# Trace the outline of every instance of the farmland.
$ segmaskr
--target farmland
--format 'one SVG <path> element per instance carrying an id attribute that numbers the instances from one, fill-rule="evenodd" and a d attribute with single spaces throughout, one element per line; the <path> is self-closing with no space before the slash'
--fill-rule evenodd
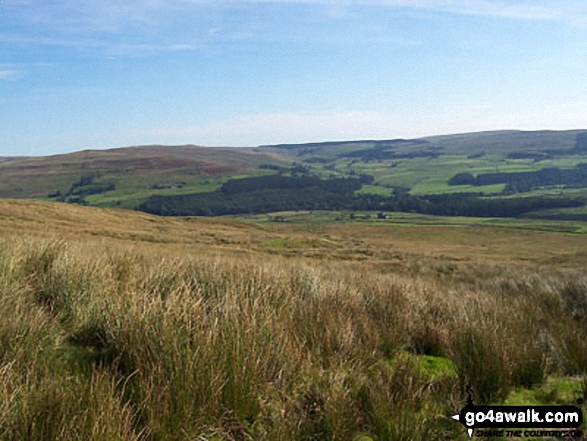
<path id="1" fill-rule="evenodd" d="M 510 132 L 474 133 L 407 140 L 334 142 L 292 145 L 263 146 L 255 148 L 207 148 L 192 146 L 151 146 L 80 152 L 43 158 L 23 158 L 0 163 L 0 195 L 5 197 L 34 198 L 69 202 L 94 206 L 139 209 L 162 214 L 231 214 L 246 213 L 230 199 L 223 200 L 223 186 L 228 182 L 271 175 L 286 177 L 332 179 L 361 179 L 361 187 L 334 204 L 325 201 L 334 200 L 331 195 L 309 192 L 305 194 L 265 193 L 251 194 L 247 204 L 254 213 L 296 209 L 415 211 L 422 214 L 479 216 L 519 216 L 530 211 L 536 216 L 564 219 L 556 210 L 581 210 L 587 196 L 583 164 L 587 164 L 587 152 L 582 131 L 550 132 Z M 466 201 L 448 211 L 425 207 L 430 197 L 451 201 L 449 195 L 455 195 L 454 201 L 464 195 L 475 198 L 510 199 L 516 197 L 539 198 L 527 211 L 472 207 Z M 181 207 L 178 211 L 161 209 L 161 204 Z M 261 201 L 274 200 L 281 203 L 257 204 Z M 478 199 L 475 204 L 490 204 Z M 289 206 L 281 202 L 294 200 Z"/>

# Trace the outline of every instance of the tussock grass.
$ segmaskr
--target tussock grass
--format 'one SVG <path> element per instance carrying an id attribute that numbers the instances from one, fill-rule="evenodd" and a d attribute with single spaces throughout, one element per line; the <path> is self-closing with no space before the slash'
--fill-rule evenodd
<path id="1" fill-rule="evenodd" d="M 510 261 L 488 263 L 399 253 L 399 264 L 389 265 L 380 260 L 360 262 L 246 253 L 219 253 L 213 249 L 199 248 L 180 253 L 173 247 L 154 248 L 152 244 L 72 239 L 58 235 L 23 239 L 4 237 L 0 247 L 0 439 L 239 440 L 466 439 L 461 427 L 446 417 L 463 407 L 466 384 L 473 387 L 477 404 L 503 401 L 514 389 L 539 387 L 549 375 L 584 376 L 587 370 L 586 282 L 580 268 L 514 264 Z M 433 374 L 423 363 L 442 364 L 449 374 Z"/>

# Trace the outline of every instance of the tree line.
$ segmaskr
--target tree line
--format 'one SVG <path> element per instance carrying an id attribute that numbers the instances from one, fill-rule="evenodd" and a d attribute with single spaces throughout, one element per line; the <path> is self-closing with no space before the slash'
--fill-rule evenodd
<path id="1" fill-rule="evenodd" d="M 561 169 L 554 167 L 528 172 L 501 172 L 480 174 L 475 177 L 470 173 L 459 173 L 453 176 L 447 183 L 452 186 L 461 185 L 481 186 L 506 183 L 505 193 L 513 193 L 529 191 L 536 188 L 548 186 L 563 186 L 569 188 L 583 188 L 587 187 L 587 164 L 579 164 L 573 169 Z"/>
<path id="2" fill-rule="evenodd" d="M 480 193 L 469 193 L 422 196 L 413 196 L 398 190 L 391 196 L 386 196 L 354 193 L 360 186 L 360 180 L 351 178 L 342 178 L 323 180 L 313 177 L 264 176 L 227 181 L 220 190 L 214 192 L 167 196 L 163 195 L 152 196 L 139 206 L 139 210 L 158 215 L 175 216 L 197 215 L 206 216 L 237 214 L 253 214 L 283 211 L 308 210 L 412 212 L 426 214 L 452 216 L 493 217 L 517 217 L 529 212 L 540 210 L 581 206 L 586 202 L 580 198 L 525 197 L 515 198 L 483 198 Z"/>

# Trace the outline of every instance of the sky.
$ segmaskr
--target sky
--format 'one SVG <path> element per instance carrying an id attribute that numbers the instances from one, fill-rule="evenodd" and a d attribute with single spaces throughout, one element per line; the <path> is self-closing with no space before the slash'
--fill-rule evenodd
<path id="1" fill-rule="evenodd" d="M 581 0 L 169 0 L 0 0 L 0 155 L 46 155 L 82 150 L 149 144 L 235 146 L 361 139 L 390 139 L 500 129 L 540 130 L 587 129 L 587 2 Z"/>

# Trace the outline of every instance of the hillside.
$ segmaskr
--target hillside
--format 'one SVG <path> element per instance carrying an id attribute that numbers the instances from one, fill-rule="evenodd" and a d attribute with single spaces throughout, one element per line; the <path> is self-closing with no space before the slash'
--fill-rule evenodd
<path id="1" fill-rule="evenodd" d="M 587 196 L 587 132 L 577 130 L 564 132 L 546 131 L 531 132 L 509 131 L 473 133 L 431 137 L 419 139 L 372 140 L 265 146 L 254 148 L 210 148 L 191 146 L 158 146 L 132 147 L 101 151 L 86 151 L 43 158 L 20 159 L 0 164 L 0 196 L 38 198 L 107 207 L 137 208 L 159 214 L 196 214 L 200 215 L 239 214 L 303 209 L 402 211 L 441 215 L 516 217 L 530 213 L 536 217 L 561 218 L 560 213 L 552 210 L 581 209 Z M 243 187 L 248 180 L 260 179 L 247 194 L 227 196 L 226 184 Z M 318 179 L 325 182 L 312 186 L 300 185 L 308 190 L 292 190 L 286 179 Z M 356 182 L 347 186 L 352 192 L 333 191 L 338 184 Z M 500 203 L 476 200 L 483 196 L 501 199 Z M 262 181 L 265 175 L 281 176 L 278 181 Z M 503 205 L 522 207 L 517 209 L 503 208 Z"/>
<path id="2" fill-rule="evenodd" d="M 10 162 L 14 161 L 18 161 L 28 159 L 27 157 L 9 156 L 5 157 L 0 157 L 0 163 Z"/>
<path id="3" fill-rule="evenodd" d="M 267 215 L 242 221 L 224 218 L 188 217 L 162 217 L 129 210 L 99 208 L 52 202 L 15 199 L 0 199 L 0 229 L 5 236 L 64 237 L 77 241 L 110 241 L 127 244 L 153 244 L 175 250 L 214 249 L 223 253 L 281 255 L 289 257 L 320 257 L 336 260 L 398 260 L 397 252 L 442 256 L 458 260 L 464 259 L 548 263 L 556 261 L 573 266 L 587 264 L 587 225 L 564 222 L 529 220 L 509 220 L 500 222 L 490 219 L 474 219 L 468 222 L 433 216 L 399 215 L 383 221 L 334 222 L 334 217 L 326 212 L 310 214 L 302 212 L 283 214 L 291 220 L 285 223 L 268 222 Z M 537 243 L 542 244 L 540 249 L 535 248 Z"/>
<path id="4" fill-rule="evenodd" d="M 532 152 L 543 150 L 554 150 L 563 151 L 575 148 L 577 135 L 586 132 L 582 130 L 573 130 L 571 131 L 536 131 L 532 132 L 516 131 L 505 131 L 470 133 L 422 138 L 432 144 L 442 148 L 445 154 L 464 154 L 469 155 L 483 153 L 489 154 L 494 153 L 508 154 L 509 153 Z"/>
<path id="5" fill-rule="evenodd" d="M 471 155 L 482 153 L 489 154 L 505 154 L 517 152 L 531 152 L 546 149 L 562 150 L 574 148 L 577 136 L 586 130 L 556 131 L 512 131 L 493 131 L 434 136 L 417 139 L 367 140 L 311 143 L 303 144 L 288 144 L 261 146 L 262 149 L 273 149 L 299 154 L 322 153 L 326 154 L 351 152 L 366 148 L 383 149 L 392 149 L 402 154 L 418 148 L 423 149 L 432 148 L 448 155 L 460 154 Z"/>
<path id="6" fill-rule="evenodd" d="M 0 165 L 0 197 L 25 197 L 44 198 L 58 190 L 64 193 L 76 182 L 85 177 L 91 177 L 96 183 L 112 183 L 118 191 L 110 193 L 113 199 L 119 194 L 140 197 L 141 191 L 155 190 L 152 186 L 159 186 L 171 190 L 191 184 L 201 183 L 207 179 L 249 173 L 257 170 L 261 164 L 280 164 L 284 161 L 277 155 L 258 152 L 252 149 L 209 148 L 193 146 L 143 146 L 104 150 L 90 150 L 67 154 L 35 158 L 15 159 Z M 108 204 L 115 205 L 111 200 Z"/>

